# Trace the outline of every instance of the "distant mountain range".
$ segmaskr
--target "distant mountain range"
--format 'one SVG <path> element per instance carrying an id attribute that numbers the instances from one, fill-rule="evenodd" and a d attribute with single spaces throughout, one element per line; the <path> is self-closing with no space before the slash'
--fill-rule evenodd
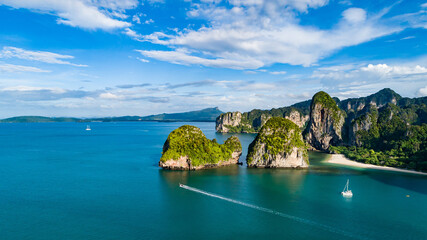
<path id="1" fill-rule="evenodd" d="M 169 114 L 165 113 L 156 115 L 142 116 L 126 116 L 116 117 L 94 118 L 78 118 L 56 117 L 30 116 L 21 116 L 8 118 L 0 120 L 0 122 L 7 123 L 24 123 L 47 122 L 90 122 L 94 121 L 109 122 L 134 121 L 148 121 L 171 122 L 214 122 L 217 117 L 223 112 L 216 107 L 214 108 L 208 108 L 196 111 L 185 112 L 181 113 L 171 113 Z"/>

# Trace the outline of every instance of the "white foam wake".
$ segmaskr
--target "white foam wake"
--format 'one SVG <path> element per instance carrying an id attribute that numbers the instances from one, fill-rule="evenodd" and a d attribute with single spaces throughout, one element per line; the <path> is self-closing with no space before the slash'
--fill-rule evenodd
<path id="1" fill-rule="evenodd" d="M 186 185 L 180 184 L 180 187 L 188 190 L 191 191 L 203 194 L 211 197 L 216 198 L 237 204 L 254 209 L 275 215 L 302 223 L 314 226 L 328 231 L 346 236 L 351 238 L 360 239 L 365 239 L 367 238 L 362 238 L 338 229 L 333 228 L 329 226 L 315 222 L 305 219 L 287 214 L 269 209 L 240 201 L 229 198 L 219 195 L 191 187 Z"/>

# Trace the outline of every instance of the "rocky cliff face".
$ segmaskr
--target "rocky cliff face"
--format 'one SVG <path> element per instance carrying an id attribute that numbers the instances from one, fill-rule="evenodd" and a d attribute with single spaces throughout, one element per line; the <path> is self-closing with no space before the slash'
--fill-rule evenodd
<path id="1" fill-rule="evenodd" d="M 309 166 L 307 148 L 303 140 L 300 128 L 293 122 L 287 119 L 279 117 L 273 117 L 267 121 L 261 129 L 254 141 L 250 145 L 248 151 L 247 159 L 246 159 L 248 167 L 265 168 L 305 168 Z"/>
<path id="2" fill-rule="evenodd" d="M 376 127 L 378 119 L 378 111 L 376 107 L 376 105 L 369 105 L 371 106 L 366 106 L 363 110 L 359 112 L 357 117 L 351 121 L 351 124 L 349 130 L 349 145 L 362 146 L 362 143 L 363 145 L 362 138 L 363 136 L 368 134 L 374 127 Z"/>
<path id="3" fill-rule="evenodd" d="M 388 104 L 389 103 L 396 105 L 402 97 L 398 94 L 392 90 L 388 88 L 386 88 L 374 94 L 370 95 L 366 97 L 356 98 L 351 98 L 340 102 L 339 105 L 341 108 L 347 112 L 352 111 L 357 112 L 362 110 L 367 106 L 375 106 L 378 108 L 382 107 Z"/>
<path id="4" fill-rule="evenodd" d="M 228 139 L 223 144 L 219 144 L 214 140 L 208 140 L 200 129 L 196 127 L 188 125 L 184 125 L 170 133 L 164 144 L 162 156 L 159 163 L 159 166 L 165 169 L 178 170 L 195 170 L 223 166 L 238 163 L 242 150 L 241 143 L 237 137 L 233 136 Z"/>
<path id="5" fill-rule="evenodd" d="M 288 115 L 290 116 L 285 116 L 285 118 L 290 120 L 294 123 L 300 128 L 304 127 L 307 122 L 309 119 L 309 115 L 303 115 L 299 113 L 301 112 L 295 111 L 290 111 L 292 112 Z"/>
<path id="6" fill-rule="evenodd" d="M 321 91 L 321 92 L 316 93 L 313 97 L 310 109 L 310 119 L 306 131 L 306 139 L 309 144 L 316 149 L 324 151 L 328 150 L 330 145 L 339 145 L 342 141 L 342 136 L 341 132 L 344 124 L 345 118 L 345 113 L 341 110 L 339 108 L 334 100 L 325 92 Z"/>
<path id="7" fill-rule="evenodd" d="M 255 110 L 243 114 L 239 112 L 230 112 L 222 114 L 216 119 L 216 131 L 224 133 L 231 132 L 244 132 L 251 133 L 258 132 L 265 123 L 271 118 L 277 115 L 285 118 L 290 120 L 296 124 L 301 128 L 305 126 L 309 118 L 308 114 L 304 115 L 299 111 L 295 109 L 291 109 L 282 113 L 281 112 L 275 113 L 277 112 L 269 113 L 274 110 L 267 111 Z"/>
<path id="8" fill-rule="evenodd" d="M 237 127 L 241 125 L 242 117 L 242 113 L 238 112 L 230 112 L 222 114 L 216 118 L 216 131 L 226 133 L 230 131 L 233 127 Z"/>

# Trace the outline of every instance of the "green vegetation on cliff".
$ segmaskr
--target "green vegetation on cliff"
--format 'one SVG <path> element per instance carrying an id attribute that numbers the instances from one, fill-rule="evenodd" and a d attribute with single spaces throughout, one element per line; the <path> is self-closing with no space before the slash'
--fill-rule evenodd
<path id="1" fill-rule="evenodd" d="M 243 124 L 236 126 L 227 125 L 223 125 L 229 130 L 230 133 L 256 133 L 256 130 L 253 128 L 246 126 L 248 125 L 241 125 Z"/>
<path id="2" fill-rule="evenodd" d="M 423 103 L 419 104 L 413 104 L 402 108 L 390 103 L 377 110 L 373 107 L 369 112 L 353 120 L 360 125 L 369 116 L 372 122 L 372 126 L 368 131 L 364 130 L 360 130 L 356 133 L 360 138 L 360 147 L 352 146 L 330 147 L 331 152 L 343 153 L 351 159 L 362 162 L 371 164 L 405 168 L 427 171 L 427 119 L 425 118 L 427 110 L 427 106 Z"/>
<path id="3" fill-rule="evenodd" d="M 247 163 L 250 164 L 253 160 L 253 158 L 255 153 L 254 148 L 254 144 L 257 142 L 265 143 L 266 150 L 269 154 L 276 155 L 282 152 L 284 152 L 288 154 L 291 153 L 294 147 L 307 149 L 306 143 L 302 140 L 301 130 L 296 124 L 289 120 L 281 117 L 273 117 L 266 122 L 261 129 L 255 139 L 250 145 L 248 150 Z"/>
<path id="4" fill-rule="evenodd" d="M 233 152 L 242 150 L 241 144 L 238 138 L 234 136 L 227 139 L 224 144 L 218 144 L 215 139 L 211 140 L 207 139 L 206 137 L 200 129 L 194 126 L 188 125 L 183 125 L 170 133 L 165 143 L 161 159 L 162 162 L 172 159 L 176 160 L 183 156 L 188 156 L 193 166 L 198 166 L 208 164 L 216 164 L 220 162 L 229 160 L 232 156 Z"/>
<path id="5" fill-rule="evenodd" d="M 332 116 L 335 125 L 339 123 L 341 115 L 345 116 L 345 112 L 340 109 L 337 104 L 337 103 L 330 95 L 323 91 L 320 91 L 313 96 L 311 104 L 311 109 L 317 104 L 321 104 L 323 107 L 328 109 L 332 111 Z"/>
<path id="6" fill-rule="evenodd" d="M 313 96 L 312 101 L 312 106 L 315 104 L 319 103 L 322 104 L 323 107 L 331 109 L 336 111 L 340 111 L 340 110 L 335 101 L 330 95 L 323 91 L 320 91 Z"/>

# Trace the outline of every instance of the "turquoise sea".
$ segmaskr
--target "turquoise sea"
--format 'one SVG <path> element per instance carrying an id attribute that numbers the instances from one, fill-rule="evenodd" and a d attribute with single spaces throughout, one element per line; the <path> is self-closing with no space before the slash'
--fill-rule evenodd
<path id="1" fill-rule="evenodd" d="M 44 239 L 76 240 L 137 239 L 427 239 L 427 176 L 336 166 L 324 162 L 326 154 L 310 153 L 311 167 L 307 170 L 265 169 L 248 169 L 243 165 L 191 172 L 165 171 L 157 166 L 165 139 L 170 132 L 185 123 L 158 123 L 152 122 L 134 123 L 122 122 L 118 123 L 90 123 L 92 131 L 85 131 L 86 123 L 58 123 L 0 124 L 0 240 Z M 190 123 L 201 128 L 208 138 L 216 138 L 222 143 L 229 135 L 214 133 L 214 123 Z M 255 136 L 250 134 L 237 134 L 245 149 L 240 161 L 245 159 L 247 147 Z M 348 178 L 355 196 L 350 199 L 343 198 L 340 194 Z M 180 188 L 179 182 L 213 194 L 209 195 Z"/>

